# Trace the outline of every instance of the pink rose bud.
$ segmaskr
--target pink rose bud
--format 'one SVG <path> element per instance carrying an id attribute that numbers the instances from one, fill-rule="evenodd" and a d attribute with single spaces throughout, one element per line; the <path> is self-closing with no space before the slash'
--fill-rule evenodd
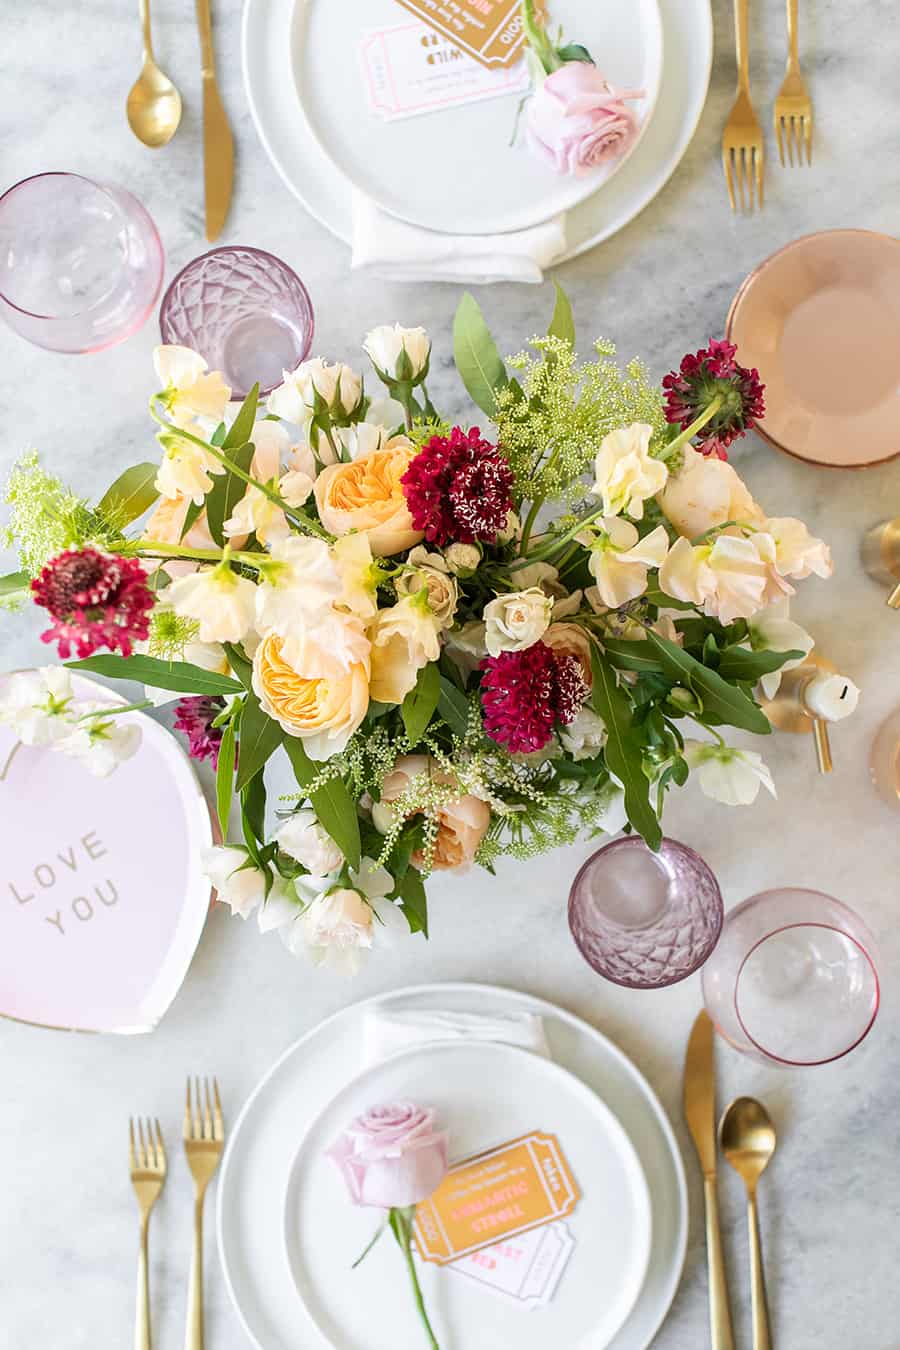
<path id="1" fill-rule="evenodd" d="M 572 60 L 551 73 L 538 88 L 528 102 L 527 137 L 529 146 L 539 155 L 548 160 L 559 173 L 583 176 L 608 160 L 622 156 L 634 140 L 639 126 L 635 115 L 626 105 L 625 100 L 644 97 L 643 91 L 615 91 L 592 63 Z"/>
<path id="2" fill-rule="evenodd" d="M 406 1102 L 375 1106 L 353 1120 L 327 1153 L 339 1166 L 354 1204 L 388 1209 L 411 1206 L 430 1195 L 439 1185 L 448 1171 L 447 1133 L 434 1130 L 435 1111 Z"/>

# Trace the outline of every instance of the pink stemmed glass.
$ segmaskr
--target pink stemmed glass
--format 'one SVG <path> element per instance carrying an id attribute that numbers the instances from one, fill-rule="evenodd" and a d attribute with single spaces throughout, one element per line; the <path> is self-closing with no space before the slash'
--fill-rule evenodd
<path id="1" fill-rule="evenodd" d="M 138 199 L 120 187 L 100 184 L 73 173 L 51 172 L 27 178 L 0 195 L 0 314 L 11 329 L 38 346 L 65 353 L 86 353 L 116 344 L 138 330 L 153 309 L 161 288 L 164 266 L 163 248 L 154 223 Z"/>
<path id="2" fill-rule="evenodd" d="M 569 926 L 580 952 L 595 971 L 615 983 L 632 988 L 648 989 L 668 986 L 686 978 L 707 960 L 717 941 L 723 924 L 723 902 L 716 878 L 703 859 L 687 846 L 665 837 L 656 854 L 636 835 L 610 842 L 585 862 L 573 882 L 568 905 Z"/>
<path id="3" fill-rule="evenodd" d="M 283 261 L 263 250 L 239 246 L 219 247 L 193 260 L 171 281 L 160 307 L 160 329 L 163 341 L 188 347 L 202 355 L 212 369 L 220 370 L 232 389 L 233 398 L 244 398 L 257 380 L 264 395 L 282 382 L 283 370 L 293 371 L 309 354 L 314 330 L 313 310 L 308 292 L 296 274 Z"/>
<path id="4" fill-rule="evenodd" d="M 872 1027 L 879 1009 L 880 991 L 875 942 L 865 923 L 844 904 L 820 892 L 799 888 L 764 891 L 744 901 L 727 915 L 720 943 L 702 973 L 703 997 L 717 1029 L 735 1048 L 761 1062 L 786 1068 L 825 1064 L 848 1053 L 862 1041 Z"/>

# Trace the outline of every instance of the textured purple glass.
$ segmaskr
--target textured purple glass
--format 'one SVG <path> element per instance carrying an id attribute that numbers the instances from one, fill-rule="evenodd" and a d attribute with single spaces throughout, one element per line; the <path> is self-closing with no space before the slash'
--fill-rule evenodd
<path id="1" fill-rule="evenodd" d="M 215 249 L 193 260 L 176 276 L 168 288 L 160 308 L 160 329 L 163 342 L 188 347 L 202 355 L 211 369 L 222 371 L 235 399 L 244 398 L 257 380 L 264 395 L 282 382 L 282 371 L 295 369 L 307 356 L 313 340 L 314 318 L 309 294 L 297 275 L 282 261 L 266 251 L 247 247 L 231 246 Z"/>
<path id="2" fill-rule="evenodd" d="M 0 195 L 0 314 L 9 327 L 37 346 L 65 353 L 83 353 L 103 349 L 127 338 L 142 326 L 155 305 L 163 279 L 164 255 L 159 236 L 150 216 L 133 194 L 113 185 L 102 185 L 75 173 L 51 172 L 28 177 Z"/>
<path id="3" fill-rule="evenodd" d="M 654 854 L 639 836 L 631 836 L 612 841 L 589 858 L 577 874 L 570 892 L 568 912 L 570 929 L 581 953 L 594 970 L 611 981 L 627 987 L 649 989 L 673 984 L 689 976 L 706 961 L 719 939 L 723 920 L 723 903 L 717 880 L 705 862 L 689 847 L 668 838 L 663 839 L 659 852 Z"/>

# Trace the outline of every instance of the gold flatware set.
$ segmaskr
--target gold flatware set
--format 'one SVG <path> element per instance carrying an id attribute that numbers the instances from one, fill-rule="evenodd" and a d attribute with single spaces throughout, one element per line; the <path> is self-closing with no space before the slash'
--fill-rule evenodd
<path id="1" fill-rule="evenodd" d="M 206 1191 L 224 1150 L 224 1126 L 217 1080 L 195 1080 L 188 1079 L 183 1129 L 184 1151 L 194 1183 L 194 1232 L 184 1350 L 204 1350 L 203 1255 L 203 1214 Z M 159 1120 L 129 1122 L 129 1156 L 131 1180 L 138 1202 L 140 1217 L 140 1236 L 134 1350 L 151 1350 L 148 1239 L 150 1214 L 163 1188 L 167 1174 L 167 1158 Z"/>
<path id="2" fill-rule="evenodd" d="M 717 1148 L 744 1182 L 747 1194 L 754 1350 L 772 1350 L 756 1199 L 757 1182 L 774 1153 L 776 1142 L 775 1129 L 763 1105 L 749 1097 L 738 1098 L 723 1112 L 717 1136 L 715 1117 L 714 1025 L 705 1010 L 697 1016 L 689 1040 L 684 1069 L 684 1113 L 703 1174 L 709 1285 L 710 1344 L 713 1350 L 736 1350 L 718 1213 Z"/>

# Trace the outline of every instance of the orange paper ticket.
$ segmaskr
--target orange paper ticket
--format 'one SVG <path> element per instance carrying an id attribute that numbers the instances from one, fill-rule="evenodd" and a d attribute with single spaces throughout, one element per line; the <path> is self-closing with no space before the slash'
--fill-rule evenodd
<path id="1" fill-rule="evenodd" d="M 398 0 L 401 5 L 453 41 L 463 50 L 487 67 L 503 67 L 518 59 L 525 36 L 519 0 Z"/>
<path id="2" fill-rule="evenodd" d="M 418 1249 L 423 1259 L 444 1264 L 510 1236 L 562 1218 L 572 1212 L 580 1193 L 555 1136 L 536 1131 L 453 1166 L 438 1189 L 425 1201 L 417 1205 L 414 1230 Z"/>

